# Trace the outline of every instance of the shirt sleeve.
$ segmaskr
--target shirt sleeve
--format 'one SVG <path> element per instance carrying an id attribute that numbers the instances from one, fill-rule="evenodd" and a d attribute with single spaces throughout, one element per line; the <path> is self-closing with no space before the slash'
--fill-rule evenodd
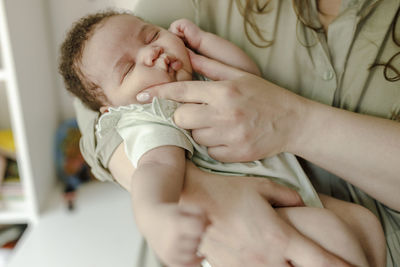
<path id="1" fill-rule="evenodd" d="M 161 146 L 166 146 L 168 145 L 180 147 L 186 150 L 191 154 L 193 154 L 193 147 L 189 139 L 183 131 L 167 124 L 149 123 L 144 122 L 131 127 L 118 128 L 118 132 L 124 140 L 125 151 L 126 151 L 128 157 L 136 169 L 139 160 L 148 151 Z"/>

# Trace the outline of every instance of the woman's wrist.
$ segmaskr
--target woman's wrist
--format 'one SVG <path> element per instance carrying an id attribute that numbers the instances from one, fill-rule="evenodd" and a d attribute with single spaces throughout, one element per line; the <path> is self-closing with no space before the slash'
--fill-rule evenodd
<path id="1" fill-rule="evenodd" d="M 301 156 L 310 144 L 310 140 L 312 140 L 313 133 L 318 126 L 318 105 L 320 104 L 310 100 L 298 95 L 295 95 L 290 107 L 292 110 L 293 122 L 290 126 L 288 130 L 289 133 L 288 138 L 286 145 L 282 151 L 287 152 L 297 155 Z"/>

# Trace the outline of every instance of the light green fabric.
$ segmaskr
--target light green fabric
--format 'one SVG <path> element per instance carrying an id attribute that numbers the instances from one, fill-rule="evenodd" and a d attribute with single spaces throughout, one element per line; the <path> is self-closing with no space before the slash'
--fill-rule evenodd
<path id="1" fill-rule="evenodd" d="M 272 0 L 269 13 L 254 18 L 267 39 L 273 40 L 273 44 L 267 48 L 259 48 L 250 43 L 244 32 L 243 19 L 236 6 L 235 1 L 229 0 L 176 0 L 172 1 L 158 0 L 139 0 L 135 10 L 136 14 L 151 21 L 167 25 L 175 18 L 186 17 L 195 21 L 205 30 L 213 32 L 232 41 L 244 49 L 257 63 L 266 79 L 305 97 L 327 104 L 352 111 L 400 121 L 400 82 L 389 82 L 384 79 L 382 67 L 369 68 L 374 62 L 385 63 L 400 49 L 392 40 L 390 27 L 395 14 L 400 4 L 400 0 L 342 0 L 341 13 L 330 26 L 326 37 L 323 33 L 317 33 L 299 22 L 292 6 L 292 0 Z M 388 266 L 400 266 L 400 214 L 376 201 L 348 183 L 308 162 L 302 162 L 303 167 L 318 191 L 366 206 L 379 217 L 384 227 L 388 246 Z M 121 143 L 121 138 L 115 133 L 104 139 L 94 141 L 93 121 L 80 119 L 84 135 L 82 142 L 86 159 L 94 154 L 94 144 L 103 157 L 89 162 L 93 170 L 107 169 L 108 161 L 117 144 Z M 148 266 L 141 261 L 138 266 Z M 314 19 L 313 24 L 318 25 L 318 21 Z M 159 10 L 172 10 L 167 13 Z M 78 119 L 81 113 L 79 108 Z"/>
<path id="2" fill-rule="evenodd" d="M 196 165 L 204 170 L 224 175 L 251 176 L 256 176 L 265 177 L 296 190 L 300 195 L 306 205 L 316 207 L 323 207 L 318 196 L 307 177 L 304 173 L 296 158 L 291 154 L 285 152 L 273 157 L 257 161 L 241 163 L 223 163 L 211 158 L 207 152 L 207 148 L 196 143 L 191 136 L 189 132 L 176 126 L 173 120 L 173 115 L 179 104 L 173 101 L 155 98 L 152 103 L 143 105 L 134 104 L 113 108 L 109 108 L 109 112 L 102 115 L 98 121 L 96 134 L 100 138 L 111 131 L 116 130 L 123 139 L 126 153 L 135 168 L 142 155 L 150 150 L 162 146 L 172 145 L 180 147 L 188 151 L 191 159 Z"/>

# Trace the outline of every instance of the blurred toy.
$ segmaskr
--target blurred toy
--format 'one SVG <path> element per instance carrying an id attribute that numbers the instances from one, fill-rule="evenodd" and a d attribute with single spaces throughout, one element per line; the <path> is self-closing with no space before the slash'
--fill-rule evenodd
<path id="1" fill-rule="evenodd" d="M 58 175 L 65 185 L 64 190 L 64 196 L 69 209 L 72 210 L 74 207 L 75 192 L 79 186 L 81 184 L 91 179 L 89 167 L 85 162 L 80 151 L 79 142 L 81 135 L 77 123 L 75 119 L 70 119 L 61 124 L 56 133 L 55 149 L 57 173 Z"/>

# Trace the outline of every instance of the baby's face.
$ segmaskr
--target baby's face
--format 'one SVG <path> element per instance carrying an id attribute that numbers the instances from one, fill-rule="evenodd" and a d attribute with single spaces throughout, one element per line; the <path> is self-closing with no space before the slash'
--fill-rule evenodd
<path id="1" fill-rule="evenodd" d="M 192 80 L 192 70 L 187 50 L 182 40 L 168 31 L 154 25 L 146 23 L 131 15 L 118 15 L 107 19 L 94 29 L 94 34 L 89 38 L 84 47 L 81 62 L 81 70 L 86 77 L 100 87 L 108 99 L 104 107 L 125 105 L 137 103 L 136 95 L 143 90 L 152 86 L 170 82 L 188 80 Z"/>

